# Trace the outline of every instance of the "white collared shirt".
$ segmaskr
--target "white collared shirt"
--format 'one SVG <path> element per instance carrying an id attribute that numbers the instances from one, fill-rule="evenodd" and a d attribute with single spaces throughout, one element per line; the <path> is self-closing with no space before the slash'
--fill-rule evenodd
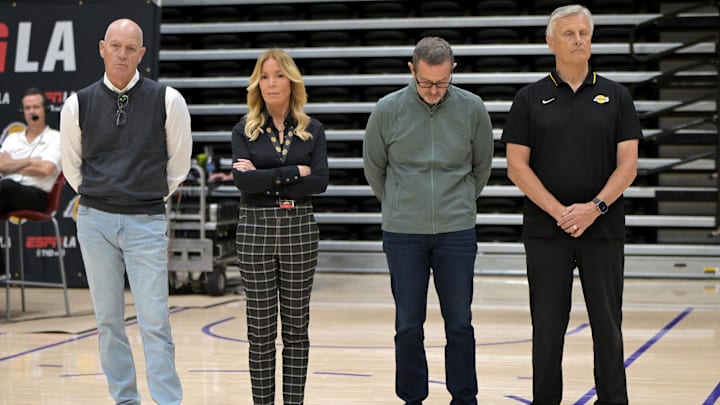
<path id="1" fill-rule="evenodd" d="M 33 143 L 28 142 L 26 130 L 9 134 L 0 148 L 0 152 L 8 152 L 13 159 L 23 159 L 33 157 L 39 157 L 41 160 L 53 162 L 59 171 L 61 165 L 60 142 L 60 134 L 58 131 L 46 126 L 42 133 L 34 139 Z M 3 179 L 10 179 L 27 186 L 31 186 L 39 188 L 47 192 L 50 192 L 54 184 L 58 170 L 52 176 L 31 176 L 14 173 L 4 175 Z"/>

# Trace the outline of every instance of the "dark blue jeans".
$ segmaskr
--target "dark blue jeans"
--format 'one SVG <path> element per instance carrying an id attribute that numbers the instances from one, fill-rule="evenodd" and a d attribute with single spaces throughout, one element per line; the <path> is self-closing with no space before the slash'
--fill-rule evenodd
<path id="1" fill-rule="evenodd" d="M 391 277 L 391 286 L 396 308 L 395 328 L 396 380 L 396 394 L 407 404 L 420 404 L 428 395 L 428 369 L 424 346 L 424 322 L 426 318 L 427 294 L 431 268 L 445 326 L 446 343 L 445 350 L 446 386 L 452 397 L 451 405 L 475 404 L 478 390 L 475 363 L 475 341 L 471 310 L 475 258 L 477 251 L 477 241 L 474 228 L 468 230 L 432 235 L 404 234 L 383 231 L 383 247 L 387 260 Z"/>

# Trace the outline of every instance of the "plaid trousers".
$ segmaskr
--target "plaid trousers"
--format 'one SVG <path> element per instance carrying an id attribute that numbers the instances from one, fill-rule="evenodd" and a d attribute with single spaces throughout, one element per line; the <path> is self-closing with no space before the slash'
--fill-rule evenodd
<path id="1" fill-rule="evenodd" d="M 308 334 L 310 297 L 317 260 L 319 233 L 311 204 L 307 203 L 290 209 L 241 205 L 236 237 L 236 247 L 241 275 L 245 288 L 247 300 L 246 310 L 249 346 L 249 364 L 254 405 L 273 405 L 275 396 L 275 368 L 278 304 L 280 309 L 282 343 L 283 391 L 284 404 L 303 404 L 308 362 L 309 344 Z"/>

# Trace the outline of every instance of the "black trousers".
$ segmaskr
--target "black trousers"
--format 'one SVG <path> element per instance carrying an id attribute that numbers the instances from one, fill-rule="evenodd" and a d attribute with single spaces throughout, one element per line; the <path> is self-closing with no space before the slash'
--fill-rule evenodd
<path id="1" fill-rule="evenodd" d="M 311 205 L 307 203 L 290 209 L 241 205 L 236 242 L 241 276 L 245 286 L 247 301 L 246 311 L 249 346 L 249 361 L 253 403 L 257 405 L 274 405 L 275 393 L 275 366 L 278 306 L 281 323 L 283 384 L 283 404 L 288 405 L 300 405 L 304 403 L 304 391 L 307 375 L 309 348 L 309 319 L 310 299 L 317 259 L 319 232 Z"/>
<path id="2" fill-rule="evenodd" d="M 562 363 L 564 340 L 569 320 L 574 267 L 578 269 L 590 323 L 594 348 L 594 374 L 598 400 L 595 404 L 628 404 L 624 363 L 623 340 L 621 329 L 624 262 L 624 244 L 623 240 L 575 239 L 524 239 L 526 254 L 533 336 L 532 360 L 533 366 L 533 405 L 557 405 L 561 403 L 563 386 Z"/>
<path id="3" fill-rule="evenodd" d="M 48 193 L 36 187 L 23 185 L 13 180 L 3 178 L 0 182 L 0 214 L 4 214 L 11 211 L 21 209 L 28 209 L 40 211 L 44 211 L 47 207 L 48 201 L 47 202 Z"/>

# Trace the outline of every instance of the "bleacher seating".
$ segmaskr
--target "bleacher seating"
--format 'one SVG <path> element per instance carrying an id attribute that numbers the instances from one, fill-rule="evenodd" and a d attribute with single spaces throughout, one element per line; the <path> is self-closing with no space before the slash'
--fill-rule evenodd
<path id="1" fill-rule="evenodd" d="M 362 174 L 362 138 L 366 120 L 378 98 L 405 85 L 410 78 L 407 65 L 415 43 L 425 34 L 441 35 L 452 44 L 459 62 L 452 83 L 483 96 L 494 123 L 494 139 L 498 139 L 514 94 L 521 86 L 542 78 L 555 63 L 543 40 L 547 14 L 561 2 L 512 0 L 388 1 L 246 1 L 192 0 L 164 0 L 159 80 L 180 90 L 187 97 L 193 120 L 193 137 L 198 151 L 210 145 L 217 155 L 229 156 L 230 129 L 246 111 L 244 89 L 258 54 L 267 47 L 278 46 L 287 49 L 303 72 L 309 96 L 308 112 L 326 124 L 332 186 L 316 200 L 323 252 L 379 250 L 379 206 Z M 692 58 L 717 58 L 714 42 L 703 41 L 660 62 L 638 62 L 630 55 L 629 32 L 637 24 L 658 16 L 664 3 L 621 0 L 593 0 L 589 7 L 596 13 L 592 65 L 602 74 L 627 86 L 633 93 L 647 140 L 642 143 L 638 178 L 627 192 L 628 254 L 720 257 L 720 240 L 715 236 L 717 204 L 716 157 L 709 155 L 685 162 L 685 157 L 712 149 L 718 134 L 711 126 L 683 128 L 672 136 L 656 136 L 677 122 L 707 117 L 718 110 L 715 102 L 703 100 L 672 110 L 699 87 L 698 83 L 717 83 L 717 71 L 704 67 L 678 75 L 685 83 L 661 91 L 649 85 L 670 66 Z M 477 232 L 482 254 L 520 254 L 522 194 L 506 178 L 503 144 L 497 141 L 491 181 L 478 204 Z M 675 47 L 681 39 L 672 36 L 661 39 L 651 31 L 636 38 L 635 50 L 643 55 Z M 217 198 L 237 198 L 238 192 L 229 184 L 213 189 Z"/>

